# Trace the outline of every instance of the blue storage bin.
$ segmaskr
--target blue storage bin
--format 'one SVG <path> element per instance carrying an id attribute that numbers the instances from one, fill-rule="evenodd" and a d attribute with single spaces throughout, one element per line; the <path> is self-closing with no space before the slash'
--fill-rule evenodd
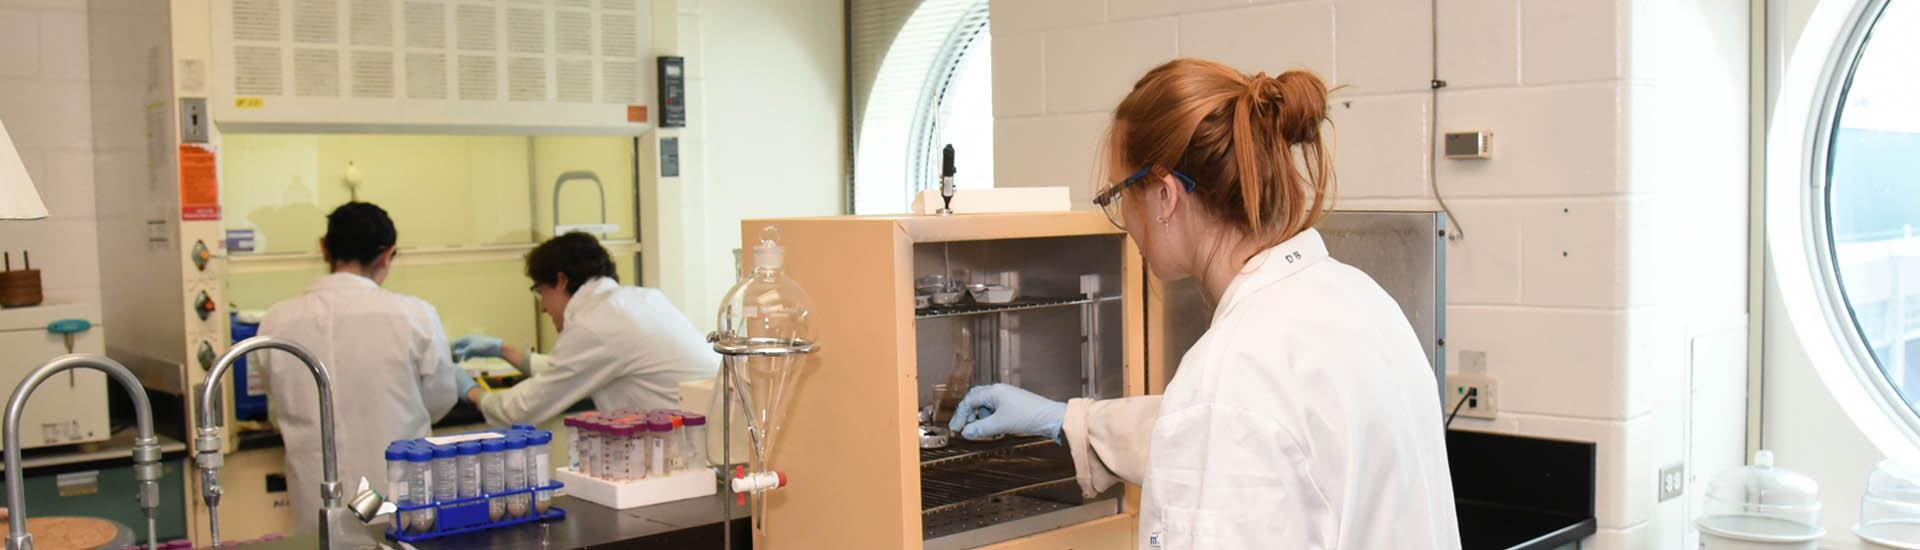
<path id="1" fill-rule="evenodd" d="M 243 356 L 233 364 L 233 396 L 236 418 L 243 420 L 265 421 L 268 416 L 268 400 L 265 381 L 266 373 L 249 370 L 247 357 Z M 242 321 L 238 312 L 230 314 L 231 342 L 238 342 L 257 335 L 259 328 L 259 323 Z"/>

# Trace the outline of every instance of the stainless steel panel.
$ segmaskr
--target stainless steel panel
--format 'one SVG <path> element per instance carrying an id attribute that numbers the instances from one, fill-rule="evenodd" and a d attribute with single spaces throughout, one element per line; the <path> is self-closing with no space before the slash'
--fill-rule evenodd
<path id="1" fill-rule="evenodd" d="M 954 343 L 963 326 L 971 331 L 975 363 L 973 384 L 1009 383 L 1053 399 L 1118 397 L 1124 393 L 1124 328 L 1120 297 L 1124 247 L 1124 239 L 1118 235 L 918 244 L 914 250 L 915 278 L 942 273 L 961 282 L 985 281 L 1004 271 L 1019 272 L 1020 297 L 1059 299 L 1063 304 L 969 313 L 966 308 L 940 308 L 940 313 L 916 321 L 918 375 L 923 408 L 933 400 L 932 387 L 945 382 L 956 358 Z M 1083 275 L 1096 275 L 1101 281 L 1101 294 L 1089 302 L 1080 292 Z"/>
<path id="2" fill-rule="evenodd" d="M 1331 256 L 1368 274 L 1398 303 L 1422 344 L 1436 377 L 1436 396 L 1445 404 L 1445 216 L 1436 212 L 1390 212 L 1342 211 L 1332 213 L 1317 226 L 1326 241 Z M 1168 284 L 1162 299 L 1166 310 L 1152 330 L 1160 331 L 1165 337 L 1163 349 L 1149 350 L 1159 361 L 1177 371 L 1179 360 L 1204 332 L 1211 319 L 1213 305 L 1207 302 L 1196 281 L 1189 280 Z"/>

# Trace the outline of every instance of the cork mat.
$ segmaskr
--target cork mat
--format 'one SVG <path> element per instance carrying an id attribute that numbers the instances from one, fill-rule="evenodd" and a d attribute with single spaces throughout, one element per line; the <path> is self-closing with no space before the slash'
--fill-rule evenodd
<path id="1" fill-rule="evenodd" d="M 30 518 L 26 521 L 28 530 L 33 536 L 35 549 L 47 550 L 92 550 L 113 542 L 122 529 L 117 523 L 99 518 L 57 516 L 49 517 Z M 11 535 L 10 524 L 0 521 L 0 537 Z"/>

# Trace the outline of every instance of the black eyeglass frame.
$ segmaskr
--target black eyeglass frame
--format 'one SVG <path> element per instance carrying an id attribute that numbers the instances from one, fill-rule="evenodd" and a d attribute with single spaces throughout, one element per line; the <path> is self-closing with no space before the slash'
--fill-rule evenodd
<path id="1" fill-rule="evenodd" d="M 1108 214 L 1109 220 L 1117 227 L 1124 229 L 1117 212 L 1110 211 L 1109 207 L 1122 192 L 1131 187 L 1155 179 L 1153 166 L 1147 166 L 1140 169 L 1125 179 L 1110 186 L 1095 196 L 1092 202 Z M 1182 183 L 1186 192 L 1191 193 L 1197 188 L 1197 182 L 1190 177 L 1176 170 L 1168 169 L 1167 172 Z"/>

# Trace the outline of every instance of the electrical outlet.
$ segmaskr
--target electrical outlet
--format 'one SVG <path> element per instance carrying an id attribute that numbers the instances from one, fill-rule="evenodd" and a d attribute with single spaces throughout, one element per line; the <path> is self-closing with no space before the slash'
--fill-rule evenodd
<path id="1" fill-rule="evenodd" d="M 1683 495 L 1685 486 L 1684 469 L 1684 463 L 1675 463 L 1662 468 L 1659 475 L 1659 496 L 1658 500 L 1663 502 Z"/>
<path id="2" fill-rule="evenodd" d="M 1492 377 L 1483 373 L 1449 373 L 1447 381 L 1450 387 L 1447 411 L 1451 413 L 1456 410 L 1459 417 L 1493 419 L 1498 411 L 1498 399 L 1497 385 Z"/>

